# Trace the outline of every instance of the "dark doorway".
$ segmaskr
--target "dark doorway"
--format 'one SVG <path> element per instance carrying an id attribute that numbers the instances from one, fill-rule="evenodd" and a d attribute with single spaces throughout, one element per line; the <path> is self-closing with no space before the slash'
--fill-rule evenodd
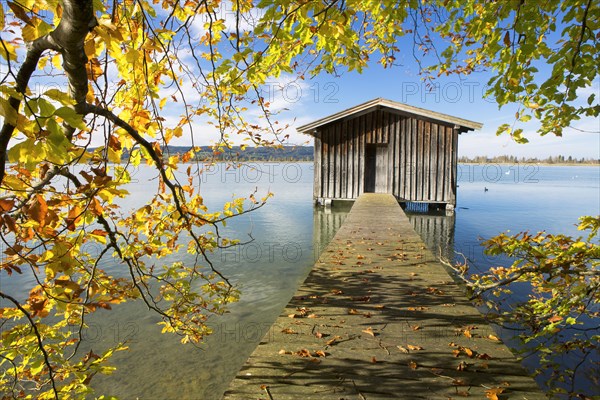
<path id="1" fill-rule="evenodd" d="M 387 144 L 367 144 L 365 151 L 365 164 L 364 187 L 364 192 L 371 193 L 388 193 L 387 180 L 387 155 L 388 151 Z"/>

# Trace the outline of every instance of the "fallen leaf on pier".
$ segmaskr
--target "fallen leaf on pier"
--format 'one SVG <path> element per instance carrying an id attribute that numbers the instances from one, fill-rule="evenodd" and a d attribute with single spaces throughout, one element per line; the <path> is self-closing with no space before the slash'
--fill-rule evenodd
<path id="1" fill-rule="evenodd" d="M 424 311 L 429 309 L 429 307 L 422 306 L 419 306 L 415 307 L 408 307 L 407 310 L 412 311 Z"/>
<path id="2" fill-rule="evenodd" d="M 412 345 L 408 344 L 407 346 L 409 350 L 416 351 L 424 350 L 423 349 L 423 347 L 416 345 Z"/>
<path id="3" fill-rule="evenodd" d="M 409 353 L 409 350 L 406 348 L 402 346 L 398 345 L 396 346 L 401 352 L 405 353 Z"/>
<path id="4" fill-rule="evenodd" d="M 281 355 L 288 354 L 292 354 L 292 352 L 291 351 L 287 351 L 287 350 L 282 349 L 277 353 Z"/>
<path id="5" fill-rule="evenodd" d="M 414 331 L 420 330 L 421 328 L 421 326 L 419 325 L 412 325 L 411 328 Z"/>
<path id="6" fill-rule="evenodd" d="M 310 314 L 306 317 L 309 318 L 318 318 L 318 315 L 316 314 Z"/>
<path id="7" fill-rule="evenodd" d="M 483 354 L 479 354 L 478 353 L 477 358 L 485 360 L 489 360 L 493 358 L 486 353 L 481 353 Z"/>
<path id="8" fill-rule="evenodd" d="M 377 363 L 376 357 L 373 356 L 371 359 L 371 363 Z"/>
<path id="9" fill-rule="evenodd" d="M 332 294 L 337 295 L 343 294 L 343 291 L 339 289 L 332 289 L 331 292 Z"/>
<path id="10" fill-rule="evenodd" d="M 364 333 L 366 333 L 374 337 L 376 336 L 376 334 L 373 330 L 372 327 L 370 327 L 364 330 L 361 331 Z"/>
<path id="11" fill-rule="evenodd" d="M 355 309 L 348 309 L 348 314 L 352 315 L 356 315 L 361 314 L 360 312 Z"/>
<path id="12" fill-rule="evenodd" d="M 486 337 L 490 340 L 495 341 L 499 341 L 497 342 L 501 341 L 498 337 L 492 334 L 491 334 Z"/>
<path id="13" fill-rule="evenodd" d="M 287 334 L 295 334 L 298 333 L 294 331 L 290 328 L 285 328 L 280 332 Z"/>
<path id="14" fill-rule="evenodd" d="M 307 349 L 302 349 L 298 351 L 295 354 L 301 357 L 310 357 L 312 356 L 311 352 Z"/>
<path id="15" fill-rule="evenodd" d="M 328 346 L 332 346 L 337 343 L 338 340 L 342 339 L 342 337 L 336 335 L 336 336 L 326 342 L 326 343 Z"/>
<path id="16" fill-rule="evenodd" d="M 361 296 L 359 297 L 352 297 L 351 300 L 354 301 L 369 302 L 371 298 L 370 296 Z"/>
<path id="17" fill-rule="evenodd" d="M 411 360 L 408 364 L 408 365 L 411 369 L 416 370 L 418 368 L 418 364 L 415 362 Z"/>
<path id="18" fill-rule="evenodd" d="M 359 259 L 360 260 L 366 258 L 364 256 L 359 254 L 358 256 L 357 254 L 357 259 Z"/>
<path id="19" fill-rule="evenodd" d="M 468 386 L 466 382 L 462 379 L 454 379 L 452 382 L 453 385 L 458 386 Z"/>
<path id="20" fill-rule="evenodd" d="M 430 294 L 441 295 L 445 293 L 441 290 L 433 287 L 429 287 L 425 290 Z"/>
<path id="21" fill-rule="evenodd" d="M 385 307 L 385 305 L 375 305 L 374 308 L 377 309 L 384 309 Z"/>
<path id="22" fill-rule="evenodd" d="M 494 388 L 486 390 L 486 398 L 490 399 L 491 400 L 497 400 L 499 399 L 498 395 L 504 392 L 504 388 L 498 387 L 496 388 Z"/>
<path id="23" fill-rule="evenodd" d="M 325 352 L 321 350 L 317 350 L 316 352 L 315 350 L 315 355 L 317 355 L 319 357 L 326 357 L 326 353 Z"/>

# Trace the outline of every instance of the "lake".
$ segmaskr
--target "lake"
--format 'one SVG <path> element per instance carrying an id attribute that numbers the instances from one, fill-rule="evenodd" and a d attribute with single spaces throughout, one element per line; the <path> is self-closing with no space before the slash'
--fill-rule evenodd
<path id="1" fill-rule="evenodd" d="M 241 301 L 231 306 L 229 313 L 209 321 L 215 332 L 200 346 L 180 345 L 177 337 L 160 334 L 157 317 L 146 311 L 142 304 L 126 304 L 107 311 L 102 310 L 89 320 L 90 329 L 85 333 L 86 347 L 98 352 L 106 345 L 127 340 L 131 350 L 113 356 L 117 371 L 110 377 L 96 376 L 92 382 L 98 392 L 126 398 L 163 399 L 219 399 L 229 383 L 308 273 L 322 249 L 340 226 L 349 209 L 349 205 L 336 206 L 329 210 L 312 207 L 313 163 L 283 163 L 247 163 L 234 170 L 219 163 L 202 176 L 201 191 L 208 206 L 217 209 L 234 196 L 246 196 L 258 189 L 257 199 L 270 191 L 275 195 L 264 208 L 230 221 L 225 233 L 243 241 L 252 236 L 254 241 L 244 246 L 215 252 L 211 258 L 218 269 L 241 289 Z M 600 167 L 516 165 L 472 165 L 460 164 L 457 207 L 454 216 L 414 214 L 408 216 L 433 252 L 452 258 L 454 250 L 466 255 L 475 269 L 485 270 L 498 261 L 484 255 L 479 242 L 502 231 L 542 230 L 577 235 L 576 225 L 579 215 L 600 215 Z M 129 188 L 136 203 L 145 197 L 148 184 L 155 185 L 152 169 L 144 167 L 133 172 L 135 181 Z M 12 280 L 11 289 L 15 292 L 31 283 L 25 275 Z M 535 367 L 535 360 L 528 358 L 526 366 Z M 510 343 L 510 333 L 501 332 L 503 338 Z M 595 384 L 591 379 L 582 383 L 587 386 Z M 188 254 L 181 254 L 184 263 Z M 122 203 L 126 208 L 135 204 Z M 599 356 L 591 361 L 599 362 Z"/>

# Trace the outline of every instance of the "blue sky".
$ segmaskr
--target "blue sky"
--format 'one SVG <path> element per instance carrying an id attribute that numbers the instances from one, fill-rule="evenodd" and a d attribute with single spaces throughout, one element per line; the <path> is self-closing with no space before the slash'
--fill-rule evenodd
<path id="1" fill-rule="evenodd" d="M 495 136 L 496 128 L 503 123 L 513 123 L 517 105 L 509 105 L 499 110 L 497 104 L 482 97 L 489 75 L 480 73 L 464 77 L 453 76 L 440 78 L 435 89 L 431 90 L 425 86 L 418 74 L 418 67 L 407 44 L 400 46 L 408 50 L 397 54 L 397 61 L 400 65 L 386 70 L 374 61 L 363 73 L 343 73 L 337 77 L 323 74 L 315 78 L 303 80 L 288 76 L 270 80 L 264 87 L 263 95 L 272 105 L 272 109 L 281 111 L 278 117 L 281 125 L 289 124 L 290 144 L 313 144 L 310 137 L 296 133 L 295 128 L 320 118 L 378 97 L 385 98 L 483 123 L 483 130 L 461 134 L 459 145 L 459 155 L 470 156 L 513 155 L 519 157 L 544 157 L 561 155 L 579 158 L 600 158 L 600 118 L 589 118 L 576 122 L 573 129 L 566 129 L 564 137 L 558 138 L 552 135 L 541 137 L 536 133 L 536 122 L 531 122 L 522 126 L 530 143 L 523 145 L 515 144 L 509 136 Z M 215 128 L 196 121 L 194 128 L 194 145 L 207 145 L 219 140 L 219 135 Z M 163 111 L 167 121 L 173 124 L 181 118 L 180 104 L 169 104 Z M 581 92 L 582 101 L 595 92 L 600 99 L 600 81 L 596 80 L 592 86 Z M 188 134 L 171 143 L 177 145 L 189 145 L 193 142 Z M 91 145 L 101 145 L 104 139 L 102 135 L 95 135 Z M 247 118 L 256 120 L 260 113 L 256 110 L 250 110 Z M 190 91 L 187 95 L 192 99 L 198 99 L 198 92 Z M 202 19 L 195 26 L 198 34 L 202 32 Z M 54 77 L 52 85 L 66 86 L 64 82 L 58 83 Z M 235 137 L 234 143 L 242 143 L 242 137 Z M 48 79 L 40 78 L 43 83 Z"/>
<path id="2" fill-rule="evenodd" d="M 600 158 L 600 119 L 589 118 L 579 121 L 574 125 L 578 129 L 596 132 L 583 132 L 573 129 L 566 130 L 563 138 L 550 135 L 541 137 L 535 132 L 537 124 L 533 122 L 522 125 L 530 142 L 524 145 L 514 143 L 509 136 L 496 136 L 495 132 L 500 123 L 513 123 L 517 105 L 508 105 L 499 110 L 495 102 L 483 98 L 487 77 L 482 74 L 473 74 L 467 77 L 453 77 L 440 79 L 434 90 L 427 88 L 418 75 L 416 65 L 408 65 L 385 69 L 378 65 L 372 65 L 361 74 L 347 73 L 337 77 L 323 75 L 313 79 L 304 81 L 284 79 L 271 82 L 265 91 L 275 108 L 287 108 L 279 117 L 296 127 L 372 99 L 381 97 L 483 123 L 483 130 L 462 134 L 459 143 L 459 155 L 472 156 L 483 155 L 490 156 L 507 154 L 522 157 L 543 157 L 560 155 L 589 158 Z M 291 134 L 291 143 L 306 143 L 310 138 L 303 135 Z M 587 89 L 586 94 L 594 92 L 600 96 L 599 81 L 594 86 Z"/>

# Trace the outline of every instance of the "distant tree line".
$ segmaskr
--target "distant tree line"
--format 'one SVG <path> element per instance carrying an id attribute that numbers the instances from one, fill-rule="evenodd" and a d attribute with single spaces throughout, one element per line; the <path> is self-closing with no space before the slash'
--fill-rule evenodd
<path id="1" fill-rule="evenodd" d="M 212 146 L 200 146 L 195 153 L 195 161 L 204 161 L 208 162 L 221 161 L 313 161 L 313 146 L 291 146 L 269 147 L 248 147 L 236 146 L 215 148 Z M 177 155 L 182 155 L 189 152 L 192 148 L 191 146 L 166 146 L 162 151 L 163 157 L 167 157 Z M 125 162 L 129 156 L 127 151 L 124 151 L 122 158 Z"/>
<path id="2" fill-rule="evenodd" d="M 600 159 L 584 158 L 580 158 L 569 156 L 566 157 L 562 155 L 546 157 L 547 158 L 527 157 L 518 157 L 511 155 L 502 155 L 493 157 L 483 156 L 478 156 L 472 157 L 462 156 L 458 158 L 459 163 L 531 163 L 554 164 L 575 164 L 598 165 L 600 164 Z"/>
<path id="3" fill-rule="evenodd" d="M 314 157 L 314 150 L 313 146 L 299 146 L 261 147 L 232 146 L 228 147 L 215 148 L 212 146 L 200 146 L 196 153 L 196 160 L 203 161 L 313 161 Z M 490 163 L 499 163 L 503 164 L 516 163 L 568 164 L 587 165 L 600 165 L 600 159 L 598 159 L 558 155 L 544 158 L 530 157 L 519 157 L 512 155 L 490 156 L 476 156 L 472 157 L 464 156 L 459 157 L 458 163 L 477 163 L 481 164 Z M 170 156 L 178 154 L 183 154 L 190 151 L 191 146 L 167 146 L 163 151 L 163 156 Z M 126 159 L 129 155 L 125 151 L 122 158 Z"/>
<path id="4" fill-rule="evenodd" d="M 223 148 L 216 150 L 210 146 L 202 146 L 200 151 L 196 151 L 196 155 L 199 160 L 236 161 L 313 161 L 313 146 L 291 146 L 269 147 L 259 146 L 261 147 L 250 147 L 232 146 L 228 148 Z"/>

